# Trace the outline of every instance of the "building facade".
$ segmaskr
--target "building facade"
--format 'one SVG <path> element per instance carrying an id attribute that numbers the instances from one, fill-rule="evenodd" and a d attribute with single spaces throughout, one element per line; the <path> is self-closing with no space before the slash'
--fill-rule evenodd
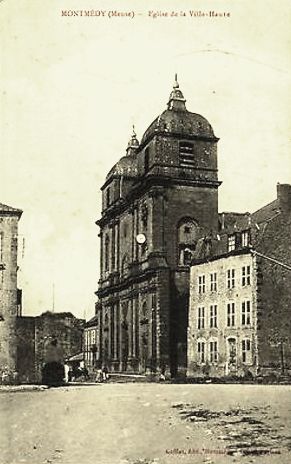
<path id="1" fill-rule="evenodd" d="M 17 257 L 18 235 L 18 222 L 22 214 L 21 210 L 0 204 L 0 382 L 12 382 L 16 374 L 16 338 L 15 329 L 18 305 L 17 276 Z"/>
<path id="2" fill-rule="evenodd" d="M 90 372 L 95 371 L 97 367 L 102 367 L 102 364 L 100 356 L 100 333 L 98 321 L 98 315 L 96 315 L 92 318 L 86 322 L 84 329 L 84 339 L 83 343 L 84 361 L 87 368 Z"/>
<path id="3" fill-rule="evenodd" d="M 165 371 L 175 375 L 186 371 L 189 286 L 189 266 L 198 238 L 218 229 L 218 187 L 220 183 L 217 178 L 217 139 L 209 122 L 203 116 L 187 111 L 184 97 L 176 80 L 168 102 L 168 107 L 152 122 L 139 143 L 134 132 L 125 154 L 109 172 L 102 188 L 103 205 L 101 218 L 97 222 L 100 228 L 101 259 L 99 288 L 97 292 L 96 319 L 97 332 L 96 361 L 106 363 L 111 370 L 122 371 L 147 372 Z"/>
<path id="4" fill-rule="evenodd" d="M 203 239 L 197 248 L 195 260 L 191 269 L 189 326 L 188 331 L 188 375 L 218 377 L 233 375 L 240 376 L 280 375 L 291 372 L 291 289 L 289 284 L 291 272 L 291 186 L 287 184 L 277 185 L 277 200 L 252 214 L 224 213 L 220 215 L 220 227 L 219 240 Z"/>
<path id="5" fill-rule="evenodd" d="M 241 250 L 239 254 L 232 254 L 192 266 L 191 270 L 188 354 L 188 375 L 195 375 L 224 376 L 231 375 L 243 375 L 248 371 L 256 375 L 257 367 L 257 340 L 256 336 L 257 318 L 257 282 L 256 259 L 247 248 L 245 253 Z"/>

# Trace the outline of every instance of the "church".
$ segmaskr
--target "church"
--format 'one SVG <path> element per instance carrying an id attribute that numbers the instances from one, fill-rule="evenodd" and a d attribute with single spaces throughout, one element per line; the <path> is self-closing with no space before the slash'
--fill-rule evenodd
<path id="1" fill-rule="evenodd" d="M 199 238 L 216 232 L 218 225 L 218 193 L 217 146 L 218 140 L 209 122 L 202 116 L 187 110 L 186 101 L 177 81 L 177 75 L 166 108 L 150 125 L 139 142 L 134 130 L 125 153 L 109 172 L 102 187 L 102 216 L 96 223 L 100 229 L 100 276 L 94 320 L 94 340 L 89 341 L 95 365 L 105 364 L 111 372 L 162 373 L 173 376 L 185 374 L 187 366 L 187 339 L 190 263 Z"/>

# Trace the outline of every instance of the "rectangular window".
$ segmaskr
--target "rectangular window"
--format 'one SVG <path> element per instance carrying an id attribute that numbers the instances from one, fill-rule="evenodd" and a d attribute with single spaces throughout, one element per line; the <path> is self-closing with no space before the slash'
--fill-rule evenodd
<path id="1" fill-rule="evenodd" d="M 211 341 L 210 344 L 210 362 L 212 363 L 216 363 L 218 359 L 217 341 Z"/>
<path id="2" fill-rule="evenodd" d="M 243 266 L 242 269 L 242 286 L 245 286 L 250 285 L 251 281 L 250 276 L 250 266 Z"/>
<path id="3" fill-rule="evenodd" d="M 198 277 L 198 293 L 200 294 L 205 293 L 205 275 L 202 275 Z"/>
<path id="4" fill-rule="evenodd" d="M 217 290 L 217 273 L 215 272 L 210 274 L 210 291 L 212 292 L 216 292 Z"/>
<path id="5" fill-rule="evenodd" d="M 242 325 L 250 325 L 251 323 L 251 305 L 250 301 L 245 301 L 243 302 L 242 303 Z"/>
<path id="6" fill-rule="evenodd" d="M 235 269 L 231 269 L 227 270 L 227 288 L 230 289 L 235 287 Z"/>
<path id="7" fill-rule="evenodd" d="M 201 341 L 199 341 L 197 345 L 198 358 L 198 362 L 200 363 L 204 363 L 205 361 L 205 342 Z"/>
<path id="8" fill-rule="evenodd" d="M 227 304 L 227 326 L 230 327 L 234 327 L 235 325 L 235 303 L 232 302 Z"/>
<path id="9" fill-rule="evenodd" d="M 204 329 L 205 327 L 205 308 L 203 307 L 198 307 L 198 329 Z"/>
<path id="10" fill-rule="evenodd" d="M 242 340 L 242 362 L 245 363 L 251 363 L 251 343 L 249 339 L 244 339 L 246 340 Z"/>
<path id="11" fill-rule="evenodd" d="M 241 235 L 241 241 L 242 247 L 248 247 L 250 242 L 249 237 L 250 239 L 250 236 L 249 231 L 243 231 Z"/>
<path id="12" fill-rule="evenodd" d="M 217 328 L 217 305 L 211 305 L 210 308 L 210 328 Z"/>
<path id="13" fill-rule="evenodd" d="M 235 250 L 236 244 L 236 238 L 234 234 L 228 236 L 228 250 L 229 252 Z"/>

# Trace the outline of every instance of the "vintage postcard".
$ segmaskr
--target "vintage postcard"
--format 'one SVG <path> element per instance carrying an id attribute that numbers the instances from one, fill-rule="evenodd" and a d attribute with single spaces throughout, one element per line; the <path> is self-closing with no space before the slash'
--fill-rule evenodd
<path id="1" fill-rule="evenodd" d="M 279 464 L 291 462 L 291 218 L 290 1 L 247 0 L 0 0 L 0 427 L 0 464 L 220 464 L 243 463 Z"/>

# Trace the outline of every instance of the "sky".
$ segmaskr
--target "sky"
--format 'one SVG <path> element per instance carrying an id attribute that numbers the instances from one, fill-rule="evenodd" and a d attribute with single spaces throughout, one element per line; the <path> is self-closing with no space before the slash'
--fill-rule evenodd
<path id="1" fill-rule="evenodd" d="M 37 315 L 47 310 L 68 311 L 79 317 L 93 317 L 99 276 L 99 248 L 98 229 L 95 222 L 101 213 L 100 189 L 110 168 L 123 156 L 134 124 L 139 139 L 153 120 L 165 109 L 176 73 L 189 110 L 203 115 L 208 119 L 220 140 L 218 144 L 219 179 L 223 182 L 219 190 L 219 211 L 253 211 L 276 198 L 276 182 L 291 183 L 290 142 L 290 57 L 291 37 L 290 30 L 291 9 L 289 0 L 280 0 L 280 8 L 271 0 L 154 1 L 114 0 L 1 0 L 0 5 L 0 82 L 0 202 L 21 208 L 24 212 L 19 224 L 19 285 L 23 290 L 23 315 Z M 230 17 L 190 17 L 190 10 L 204 12 L 213 11 L 230 13 Z M 95 11 L 94 16 L 62 16 L 62 10 Z M 107 17 L 110 10 L 135 13 L 134 17 Z M 149 11 L 168 13 L 179 12 L 177 17 L 151 17 Z M 105 17 L 96 16 L 103 9 Z"/>

